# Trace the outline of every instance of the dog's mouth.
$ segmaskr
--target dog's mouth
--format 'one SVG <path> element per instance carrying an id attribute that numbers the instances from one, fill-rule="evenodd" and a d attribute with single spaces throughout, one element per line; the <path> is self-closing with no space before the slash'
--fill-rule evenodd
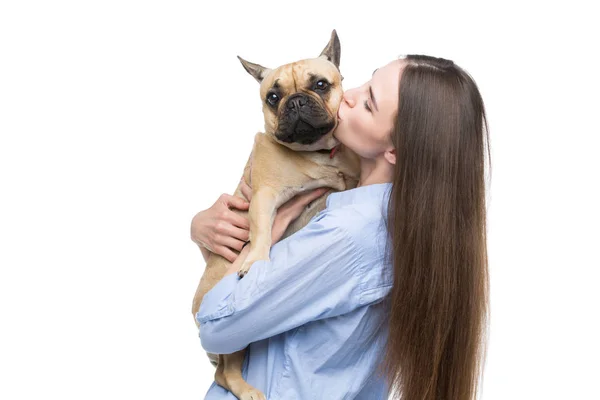
<path id="1" fill-rule="evenodd" d="M 315 126 L 309 122 L 299 119 L 292 124 L 288 125 L 284 125 L 287 129 L 280 131 L 276 134 L 277 139 L 286 143 L 296 143 L 304 145 L 312 145 L 334 129 L 336 125 L 335 121 L 329 121 L 326 123 Z"/>

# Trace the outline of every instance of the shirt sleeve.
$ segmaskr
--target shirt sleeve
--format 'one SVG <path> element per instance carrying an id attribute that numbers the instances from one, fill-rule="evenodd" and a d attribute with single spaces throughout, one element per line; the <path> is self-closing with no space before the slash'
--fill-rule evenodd
<path id="1" fill-rule="evenodd" d="M 269 261 L 260 260 L 254 263 L 245 277 L 240 279 L 236 274 L 228 275 L 205 294 L 196 318 L 200 325 L 200 337 L 203 348 L 208 352 L 218 354 L 229 354 L 240 350 L 252 343 L 287 331 L 311 321 L 337 316 L 351 311 L 360 305 L 360 291 L 361 257 L 354 242 L 339 217 L 332 213 L 322 213 L 313 218 L 304 228 L 272 247 Z"/>

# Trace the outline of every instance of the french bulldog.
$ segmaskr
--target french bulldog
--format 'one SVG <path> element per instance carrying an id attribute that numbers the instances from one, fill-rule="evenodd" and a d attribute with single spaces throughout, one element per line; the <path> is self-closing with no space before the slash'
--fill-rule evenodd
<path id="1" fill-rule="evenodd" d="M 339 39 L 334 29 L 328 44 L 317 58 L 301 60 L 272 69 L 250 62 L 238 57 L 246 71 L 259 82 L 265 125 L 264 131 L 256 134 L 252 151 L 244 170 L 244 179 L 252 185 L 252 197 L 248 212 L 236 210 L 240 215 L 248 216 L 250 227 L 250 252 L 237 273 L 242 279 L 256 260 L 268 260 L 271 246 L 271 230 L 277 208 L 299 193 L 322 187 L 332 188 L 322 196 L 311 203 L 287 229 L 282 239 L 291 235 L 306 225 L 312 217 L 325 208 L 327 196 L 332 192 L 356 188 L 359 176 L 359 158 L 354 152 L 342 146 L 332 133 L 337 126 L 337 111 L 343 97 L 342 78 L 339 69 L 341 50 Z M 265 400 L 264 394 L 243 380 L 241 373 L 245 350 L 226 355 L 207 354 L 216 367 L 215 379 L 218 384 L 230 391 L 240 400 Z M 205 269 L 193 299 L 192 314 L 196 315 L 204 296 L 223 276 L 230 264 L 225 258 L 213 253 L 208 258 Z M 234 195 L 244 198 L 239 185 Z"/>

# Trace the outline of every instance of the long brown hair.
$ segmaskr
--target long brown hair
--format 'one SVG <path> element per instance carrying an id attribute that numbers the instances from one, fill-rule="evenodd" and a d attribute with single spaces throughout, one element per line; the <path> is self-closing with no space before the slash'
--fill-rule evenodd
<path id="1" fill-rule="evenodd" d="M 397 155 L 388 212 L 389 253 L 394 273 L 394 284 L 388 300 L 390 307 L 387 347 L 382 365 L 392 394 L 404 400 L 471 400 L 476 398 L 485 363 L 489 317 L 489 285 L 486 236 L 485 161 L 491 166 L 488 130 L 483 101 L 475 83 L 469 74 L 449 60 L 419 55 L 407 55 L 401 77 L 399 91 L 399 105 L 392 138 Z"/>

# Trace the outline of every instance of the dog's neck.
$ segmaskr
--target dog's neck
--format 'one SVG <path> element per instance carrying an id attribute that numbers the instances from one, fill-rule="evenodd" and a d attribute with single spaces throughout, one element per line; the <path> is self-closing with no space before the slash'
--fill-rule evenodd
<path id="1" fill-rule="evenodd" d="M 322 154 L 328 154 L 330 155 L 330 159 L 334 159 L 333 158 L 336 152 L 340 151 L 341 149 L 342 144 L 341 143 L 329 150 L 325 149 L 321 150 L 318 150 L 316 151 Z"/>

